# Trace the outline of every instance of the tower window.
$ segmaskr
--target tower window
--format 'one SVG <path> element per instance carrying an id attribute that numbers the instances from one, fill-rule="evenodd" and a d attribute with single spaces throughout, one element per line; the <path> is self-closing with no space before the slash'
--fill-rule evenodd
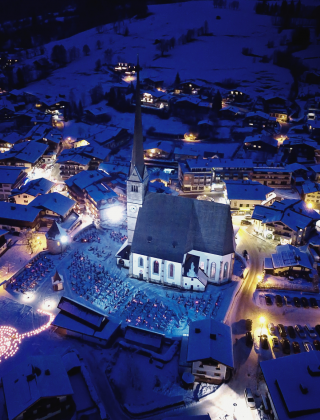
<path id="1" fill-rule="evenodd" d="M 142 257 L 139 257 L 139 267 L 143 267 L 144 266 L 144 262 Z"/>
<path id="2" fill-rule="evenodd" d="M 131 191 L 134 192 L 138 192 L 138 186 L 132 185 L 131 187 Z"/>
<path id="3" fill-rule="evenodd" d="M 168 277 L 170 278 L 174 278 L 174 266 L 173 264 L 169 264 L 168 269 Z"/>
<path id="4" fill-rule="evenodd" d="M 154 261 L 153 266 L 153 273 L 155 274 L 159 274 L 159 263 L 156 259 L 156 261 Z"/>

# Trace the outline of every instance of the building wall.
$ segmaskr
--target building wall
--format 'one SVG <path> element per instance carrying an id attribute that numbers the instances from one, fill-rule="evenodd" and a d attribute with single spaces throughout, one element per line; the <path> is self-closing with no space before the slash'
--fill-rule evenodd
<path id="1" fill-rule="evenodd" d="M 197 361 L 192 363 L 192 372 L 190 372 L 198 378 L 201 379 L 205 382 L 207 381 L 205 380 L 213 381 L 218 384 L 222 382 L 226 379 L 227 367 L 224 365 L 219 363 L 218 362 L 216 366 L 205 365 L 202 361 Z"/>
<path id="2" fill-rule="evenodd" d="M 18 204 L 26 205 L 32 202 L 35 198 L 34 196 L 27 194 L 18 194 L 14 196 L 15 203 Z"/>
<path id="3" fill-rule="evenodd" d="M 250 211 L 251 211 L 256 207 L 254 206 L 259 205 L 263 202 L 260 200 L 230 200 L 230 206 L 231 210 Z"/>
<path id="4" fill-rule="evenodd" d="M 313 208 L 320 209 L 320 191 L 316 191 L 311 193 L 305 194 L 304 200 L 306 203 L 307 204 L 311 203 Z"/>
<path id="5" fill-rule="evenodd" d="M 232 277 L 234 254 L 229 254 L 222 256 L 201 252 L 202 251 L 193 250 L 188 253 L 193 255 L 200 256 L 200 267 L 203 267 L 203 272 L 207 275 L 208 279 L 208 283 L 216 284 L 220 284 L 229 281 Z M 212 262 L 216 264 L 215 277 L 210 277 L 211 266 Z M 224 277 L 224 271 L 223 273 L 225 263 L 229 263 L 228 264 L 227 276 Z"/>

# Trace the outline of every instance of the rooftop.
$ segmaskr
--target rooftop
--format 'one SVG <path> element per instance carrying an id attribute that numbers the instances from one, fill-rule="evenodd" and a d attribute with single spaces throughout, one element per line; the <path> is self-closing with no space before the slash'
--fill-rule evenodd
<path id="1" fill-rule="evenodd" d="M 12 195 L 23 194 L 28 194 L 32 196 L 36 196 L 39 194 L 47 194 L 50 190 L 55 184 L 55 183 L 47 179 L 43 178 L 39 178 L 30 181 L 19 189 L 12 191 Z"/>
<path id="2" fill-rule="evenodd" d="M 234 368 L 232 337 L 230 326 L 218 321 L 211 319 L 204 319 L 202 320 L 192 322 L 189 327 L 189 336 L 187 362 L 191 362 L 208 359 L 211 359 L 221 363 L 231 368 Z"/>
<path id="3" fill-rule="evenodd" d="M 271 398 L 279 419 L 284 420 L 288 420 L 293 418 L 307 420 L 318 420 L 320 415 L 320 400 L 318 397 L 318 390 L 320 386 L 320 358 L 317 351 L 312 351 L 260 362 L 260 366 L 264 376 Z"/>
<path id="4" fill-rule="evenodd" d="M 75 201 L 57 192 L 54 192 L 49 194 L 37 196 L 27 207 L 33 206 L 34 207 L 41 208 L 52 211 L 60 216 L 64 217 L 75 204 Z"/>
<path id="5" fill-rule="evenodd" d="M 250 181 L 251 180 L 245 181 L 234 181 L 225 181 L 227 191 L 228 199 L 231 200 L 245 200 L 264 201 L 267 195 L 273 191 L 273 189 L 269 187 L 258 182 Z"/>
<path id="6" fill-rule="evenodd" d="M 20 167 L 0 166 L 0 175 L 1 183 L 3 183 L 14 184 L 17 180 L 21 173 L 26 168 L 22 167 L 21 167 Z"/>

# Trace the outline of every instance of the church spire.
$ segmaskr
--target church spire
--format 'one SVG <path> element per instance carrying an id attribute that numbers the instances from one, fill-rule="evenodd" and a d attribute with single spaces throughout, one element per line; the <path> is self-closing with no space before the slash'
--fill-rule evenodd
<path id="1" fill-rule="evenodd" d="M 140 70 L 139 63 L 139 55 L 137 58 L 137 72 L 136 95 L 136 101 L 135 116 L 134 131 L 133 146 L 130 172 L 131 174 L 135 166 L 137 170 L 143 180 L 144 168 L 144 160 L 143 139 L 143 135 L 142 122 L 141 111 L 140 88 L 140 79 L 139 74 Z"/>

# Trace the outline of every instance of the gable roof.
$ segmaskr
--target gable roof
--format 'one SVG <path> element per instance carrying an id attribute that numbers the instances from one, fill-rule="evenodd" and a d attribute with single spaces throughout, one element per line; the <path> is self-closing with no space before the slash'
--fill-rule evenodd
<path id="1" fill-rule="evenodd" d="M 217 255 L 226 255 L 234 252 L 233 237 L 233 230 L 229 205 L 212 202 L 202 201 L 184 197 L 153 193 L 148 193 L 143 204 L 139 211 L 131 249 L 135 253 L 176 262 L 182 262 L 185 254 L 192 250 L 196 250 Z"/>
<path id="2" fill-rule="evenodd" d="M 208 359 L 212 359 L 225 365 L 231 368 L 234 368 L 232 337 L 230 326 L 210 318 L 192 322 L 189 328 L 189 335 L 188 348 L 187 361 L 190 362 Z"/>
<path id="3" fill-rule="evenodd" d="M 258 200 L 264 201 L 267 195 L 273 191 L 273 189 L 269 187 L 258 182 L 248 181 L 234 181 L 225 181 L 227 191 L 228 199 L 231 200 L 251 200 L 260 201 Z"/>
<path id="4" fill-rule="evenodd" d="M 71 208 L 75 205 L 75 201 L 63 195 L 55 192 L 45 195 L 39 195 L 29 204 L 34 207 L 43 208 L 52 211 L 60 216 L 65 216 Z"/>
<path id="5" fill-rule="evenodd" d="M 0 166 L 0 175 L 1 183 L 3 183 L 14 184 L 17 180 L 23 170 L 27 168 L 23 167 L 16 167 L 4 166 Z"/>
<path id="6" fill-rule="evenodd" d="M 45 178 L 39 178 L 30 181 L 22 187 L 19 189 L 13 191 L 11 195 L 24 194 L 28 194 L 32 196 L 36 196 L 39 194 L 47 194 L 50 190 L 55 184 L 55 183 Z"/>
<path id="7" fill-rule="evenodd" d="M 66 234 L 66 233 L 65 229 L 60 226 L 55 220 L 52 225 L 46 234 L 46 237 L 49 238 L 54 239 L 57 237 L 65 236 Z"/>
<path id="8" fill-rule="evenodd" d="M 0 213 L 1 217 L 11 220 L 19 221 L 32 222 L 36 219 L 39 214 L 41 210 L 32 206 L 31 204 L 27 205 L 15 204 L 7 202 L 0 201 Z"/>
<path id="9" fill-rule="evenodd" d="M 13 146 L 10 150 L 2 154 L 0 159 L 3 160 L 10 159 L 14 158 L 25 162 L 32 163 L 36 163 L 46 151 L 48 147 L 48 145 L 32 141 L 27 141 L 29 142 L 18 143 Z"/>
<path id="10" fill-rule="evenodd" d="M 46 398 L 69 395 L 73 395 L 73 390 L 71 386 L 70 381 L 60 356 L 34 356 L 29 358 L 22 363 L 16 366 L 8 373 L 2 377 L 2 380 L 9 420 L 13 420 L 20 414 L 31 406 L 41 398 Z"/>

